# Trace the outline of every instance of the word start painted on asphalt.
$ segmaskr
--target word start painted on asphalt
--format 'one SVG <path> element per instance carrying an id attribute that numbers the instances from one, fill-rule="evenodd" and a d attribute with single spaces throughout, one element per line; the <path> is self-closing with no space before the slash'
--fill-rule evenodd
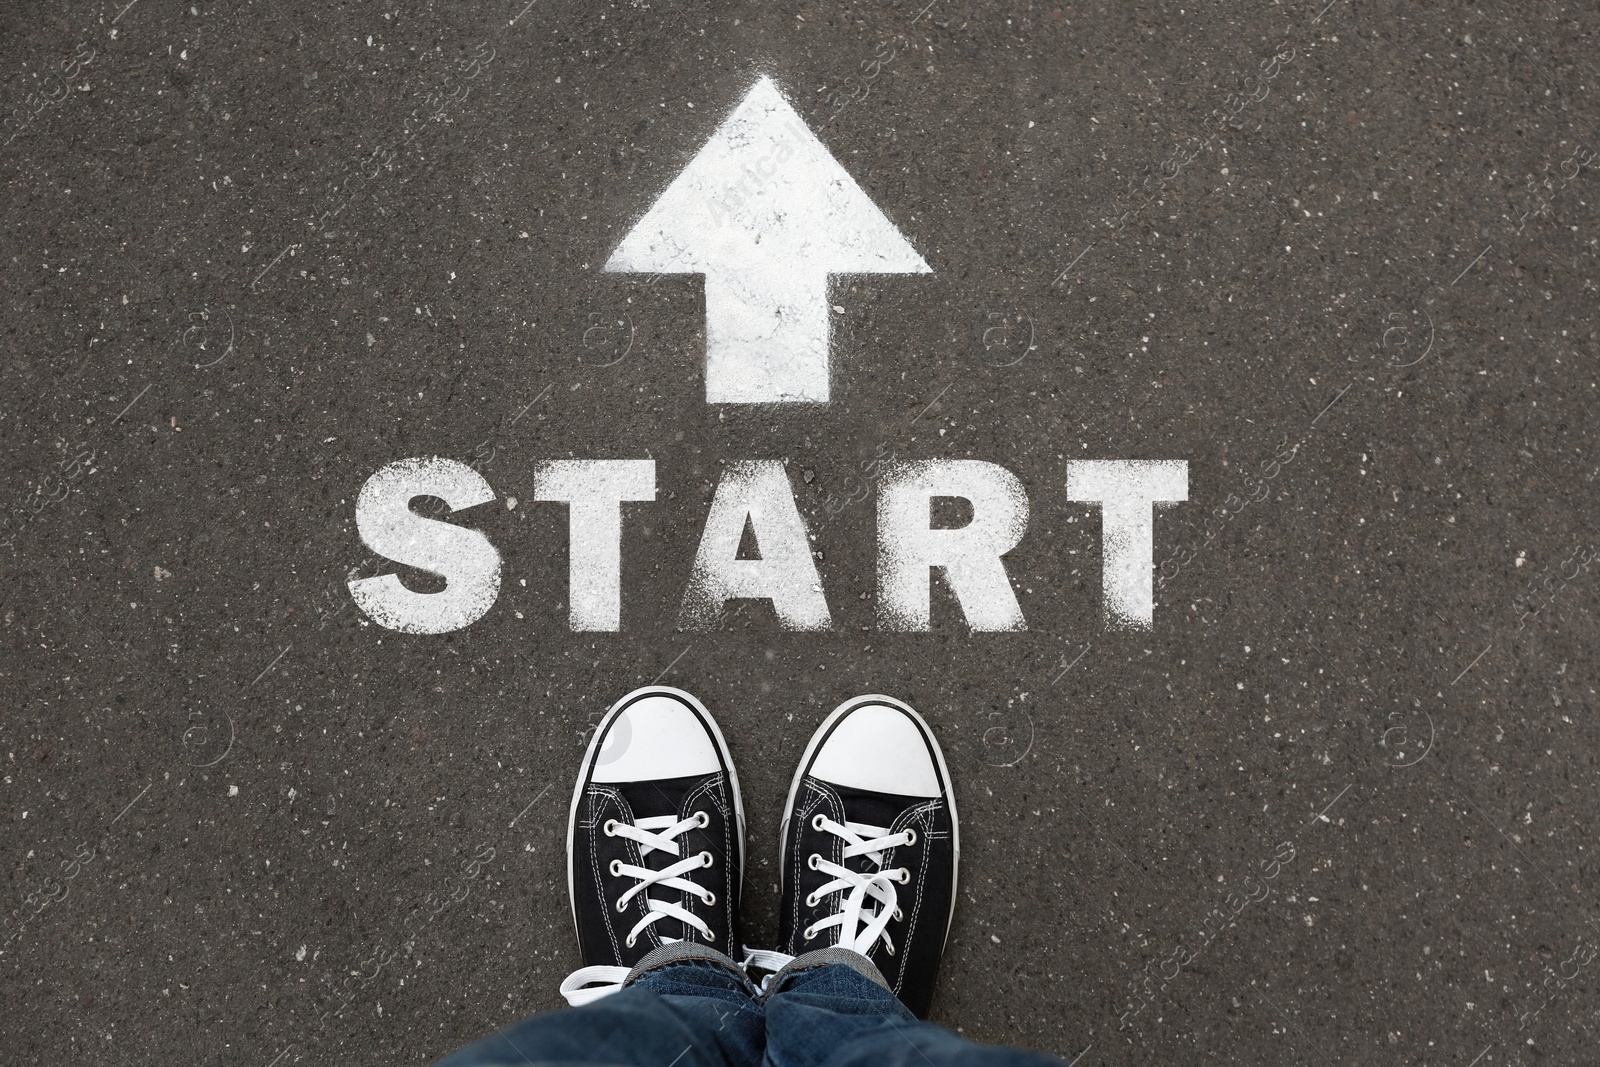
<path id="1" fill-rule="evenodd" d="M 707 403 L 823 403 L 829 399 L 829 279 L 835 274 L 932 272 L 929 266 L 809 129 L 770 79 L 763 77 L 621 243 L 605 265 L 607 271 L 700 274 L 705 278 Z M 940 568 L 971 630 L 996 632 L 1027 628 L 1002 558 L 1019 543 L 1027 527 L 1028 497 L 1018 477 L 1000 465 L 971 459 L 885 463 L 877 500 L 877 612 L 882 630 L 929 631 L 931 572 Z M 502 559 L 484 533 L 412 512 L 414 499 L 433 496 L 456 512 L 497 499 L 483 475 L 464 463 L 436 456 L 399 460 L 371 475 L 358 495 L 355 524 L 364 544 L 380 556 L 443 578 L 443 591 L 420 594 L 390 573 L 347 583 L 356 605 L 382 627 L 410 634 L 438 634 L 463 629 L 487 615 L 498 597 Z M 680 611 L 679 625 L 689 630 L 715 627 L 731 599 L 768 599 L 785 630 L 830 630 L 831 614 L 782 460 L 730 461 L 713 496 Z M 657 499 L 653 459 L 545 461 L 535 471 L 535 500 L 566 503 L 569 510 L 569 625 L 574 632 L 620 630 L 623 504 Z M 1104 604 L 1109 625 L 1150 630 L 1153 622 L 1153 534 L 1156 509 L 1188 500 L 1187 462 L 1092 460 L 1067 463 L 1066 499 L 1101 506 Z M 935 497 L 965 499 L 973 517 L 961 528 L 934 528 L 930 521 Z M 746 527 L 755 534 L 759 559 L 738 558 Z"/>

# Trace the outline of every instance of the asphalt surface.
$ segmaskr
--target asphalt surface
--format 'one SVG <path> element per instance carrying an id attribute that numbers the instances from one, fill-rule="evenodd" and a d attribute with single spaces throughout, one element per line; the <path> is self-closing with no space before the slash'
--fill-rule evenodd
<path id="1" fill-rule="evenodd" d="M 0 1061 L 22 1064 L 422 1063 L 558 998 L 555 986 L 577 963 L 565 893 L 566 805 L 588 728 L 618 695 L 655 679 L 692 690 L 719 716 L 739 765 L 751 827 L 745 913 L 753 943 L 776 936 L 774 857 L 779 810 L 794 762 L 826 712 L 857 692 L 890 691 L 921 709 L 946 747 L 963 820 L 962 888 L 934 1017 L 973 1036 L 1102 1064 L 1585 1064 L 1596 1046 L 1596 532 L 1597 22 L 1593 5 L 1205 4 L 704 4 L 179 2 L 19 3 L 0 5 L 3 332 L 0 791 Z M 764 74 L 934 271 L 835 280 L 832 398 L 826 405 L 707 405 L 701 281 L 602 273 L 612 249 Z M 1028 533 L 1005 560 L 1028 629 L 975 634 L 937 581 L 931 633 L 889 633 L 876 623 L 874 456 L 988 460 L 1016 473 L 1030 498 Z M 387 463 L 424 455 L 475 465 L 497 499 L 453 518 L 486 533 L 504 560 L 500 597 L 481 621 L 450 635 L 398 634 L 362 616 L 345 582 L 397 569 L 365 550 L 354 526 L 356 494 Z M 738 601 L 714 633 L 678 629 L 678 613 L 711 496 L 727 463 L 785 461 L 834 618 L 829 632 L 784 631 L 767 601 Z M 621 632 L 569 631 L 565 507 L 532 501 L 536 465 L 551 458 L 654 458 L 659 498 L 624 511 Z M 1065 497 L 1073 459 L 1187 460 L 1190 498 L 1156 517 L 1154 627 L 1109 627 L 1102 607 L 1100 509 Z M 440 580 L 400 568 L 412 589 L 437 592 Z"/>

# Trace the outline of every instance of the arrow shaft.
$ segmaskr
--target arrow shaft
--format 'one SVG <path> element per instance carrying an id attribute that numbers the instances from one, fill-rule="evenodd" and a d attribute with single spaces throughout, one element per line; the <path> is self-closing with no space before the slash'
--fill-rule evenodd
<path id="1" fill-rule="evenodd" d="M 829 395 L 829 319 L 827 274 L 768 269 L 732 274 L 706 274 L 705 285 L 707 325 L 706 400 L 711 403 L 825 402 Z"/>

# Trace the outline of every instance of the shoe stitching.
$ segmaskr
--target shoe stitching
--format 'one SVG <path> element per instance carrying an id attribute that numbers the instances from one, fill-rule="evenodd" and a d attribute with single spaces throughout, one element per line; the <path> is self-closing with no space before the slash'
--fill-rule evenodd
<path id="1" fill-rule="evenodd" d="M 817 806 L 827 799 L 825 792 L 814 780 L 808 778 L 803 781 L 809 800 L 797 807 L 791 821 L 790 861 L 791 868 L 788 886 L 792 901 L 789 947 L 791 956 L 803 952 L 802 945 L 800 917 L 801 902 L 800 881 L 802 866 L 800 860 L 802 834 Z"/>
<path id="2" fill-rule="evenodd" d="M 721 818 L 723 840 L 721 854 L 724 859 L 724 880 L 723 909 L 726 921 L 725 931 L 731 943 L 734 933 L 734 905 L 731 880 L 733 876 L 733 859 L 736 855 L 732 839 L 733 829 L 728 805 L 724 801 L 726 776 L 719 772 L 689 791 L 679 812 L 679 818 L 686 818 L 702 795 L 707 796 Z M 691 911 L 698 914 L 699 899 L 695 898 L 693 903 L 685 902 Z M 685 940 L 692 940 L 699 934 L 696 930 L 686 929 Z"/>
<path id="3" fill-rule="evenodd" d="M 613 961 L 618 965 L 622 965 L 623 957 L 617 934 L 616 921 L 611 918 L 613 907 L 607 898 L 598 858 L 598 849 L 591 833 L 588 850 L 595 894 L 606 920 L 601 923 L 611 947 Z M 591 809 L 595 814 L 591 827 L 598 822 L 602 807 L 593 798 L 602 797 L 616 806 L 620 822 L 625 814 L 631 822 L 631 810 L 618 790 L 591 783 L 590 787 Z M 638 846 L 630 841 L 625 843 L 631 861 L 636 864 L 643 863 L 638 854 Z"/>
<path id="4" fill-rule="evenodd" d="M 793 876 L 791 882 L 794 906 L 790 947 L 796 950 L 793 954 L 798 955 L 808 950 L 803 947 L 807 942 L 802 936 L 804 927 L 799 922 L 802 896 L 799 891 L 801 871 L 805 868 L 800 859 L 800 841 L 810 822 L 810 818 L 824 802 L 828 806 L 830 817 L 842 822 L 845 818 L 843 802 L 837 791 L 808 776 L 803 782 L 816 797 L 817 803 L 797 809 L 793 843 Z M 830 834 L 830 861 L 842 864 L 843 840 Z M 830 903 L 844 891 L 837 890 L 828 897 Z"/>
<path id="5" fill-rule="evenodd" d="M 909 947 L 915 934 L 924 899 L 928 871 L 931 865 L 933 848 L 925 846 L 921 853 L 912 904 L 902 930 L 903 934 L 902 955 L 896 966 L 896 976 L 891 990 L 898 996 L 903 987 L 908 968 L 904 964 L 909 958 Z M 920 831 L 925 840 L 933 840 L 926 830 L 938 808 L 942 805 L 942 798 L 935 798 L 907 809 L 895 822 L 895 829 L 903 829 L 913 821 L 920 822 Z"/>

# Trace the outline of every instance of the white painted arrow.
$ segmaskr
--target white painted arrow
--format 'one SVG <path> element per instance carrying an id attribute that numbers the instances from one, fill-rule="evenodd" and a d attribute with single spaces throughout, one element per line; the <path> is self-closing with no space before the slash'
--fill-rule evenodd
<path id="1" fill-rule="evenodd" d="M 610 272 L 704 274 L 707 318 L 706 389 L 708 403 L 820 402 L 829 399 L 829 275 L 860 273 L 931 273 L 930 267 L 813 134 L 770 78 L 763 77 L 619 245 L 603 268 Z"/>

